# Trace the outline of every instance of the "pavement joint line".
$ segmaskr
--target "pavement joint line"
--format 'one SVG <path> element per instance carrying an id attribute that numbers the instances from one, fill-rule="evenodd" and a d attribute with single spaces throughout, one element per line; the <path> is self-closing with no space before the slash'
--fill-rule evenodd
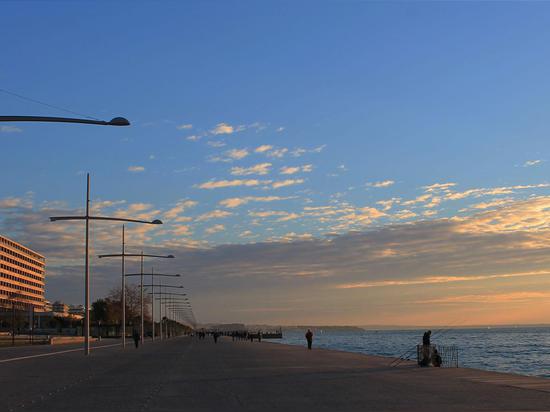
<path id="1" fill-rule="evenodd" d="M 4 363 L 35 358 L 44 357 L 73 352 L 82 351 L 82 348 L 71 349 L 67 350 L 52 352 L 41 354 L 18 357 L 5 359 L 0 360 L 0 363 Z M 121 346 L 120 342 L 115 344 L 105 345 L 89 348 L 93 350 L 112 347 L 117 346 Z"/>

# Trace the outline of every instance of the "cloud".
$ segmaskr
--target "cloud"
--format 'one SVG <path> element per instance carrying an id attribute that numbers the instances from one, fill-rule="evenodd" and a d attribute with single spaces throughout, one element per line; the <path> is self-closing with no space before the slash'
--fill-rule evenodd
<path id="1" fill-rule="evenodd" d="M 179 130 L 188 130 L 193 128 L 193 125 L 191 124 L 182 124 L 175 127 Z"/>
<path id="2" fill-rule="evenodd" d="M 3 199 L 0 200 L 0 209 L 4 209 L 22 207 L 26 201 L 26 200 L 22 198 L 18 198 L 12 197 L 11 198 L 7 198 Z"/>
<path id="3" fill-rule="evenodd" d="M 281 148 L 277 149 L 274 149 L 266 153 L 268 157 L 280 158 L 284 157 L 284 156 L 288 151 L 288 149 L 286 148 Z"/>
<path id="4" fill-rule="evenodd" d="M 546 299 L 550 298 L 550 292 L 516 291 L 518 292 L 505 293 L 485 294 L 450 296 L 439 298 L 418 301 L 418 303 L 425 304 L 475 304 L 479 305 L 507 303 L 519 302 L 532 304 L 534 300 Z"/>
<path id="5" fill-rule="evenodd" d="M 248 186 L 246 187 L 261 185 L 262 181 L 255 179 L 246 179 L 244 180 L 238 179 L 234 180 L 217 180 L 219 181 L 214 180 L 200 184 L 198 187 L 202 189 L 212 189 L 232 187 L 243 186 Z"/>
<path id="6" fill-rule="evenodd" d="M 263 153 L 268 151 L 272 149 L 274 147 L 270 145 L 262 145 L 258 147 L 254 150 L 257 153 Z"/>
<path id="7" fill-rule="evenodd" d="M 5 125 L 0 125 L 0 133 L 21 133 L 23 130 L 20 128 L 15 126 Z"/>
<path id="8" fill-rule="evenodd" d="M 174 219 L 178 218 L 180 214 L 184 213 L 188 208 L 192 208 L 198 204 L 198 202 L 186 199 L 178 201 L 172 208 L 171 208 L 165 212 L 164 213 L 164 218 L 169 219 Z"/>
<path id="9" fill-rule="evenodd" d="M 537 160 L 530 160 L 526 161 L 523 165 L 523 167 L 530 167 L 539 165 L 544 161 L 539 159 Z"/>
<path id="10" fill-rule="evenodd" d="M 200 135 L 191 135 L 186 137 L 186 140 L 191 141 L 197 141 L 199 140 L 204 136 Z"/>
<path id="11" fill-rule="evenodd" d="M 232 126 L 228 124 L 224 123 L 218 123 L 215 128 L 210 131 L 210 133 L 215 135 L 226 134 L 231 134 L 235 132 L 235 128 Z"/>
<path id="12" fill-rule="evenodd" d="M 226 152 L 226 155 L 233 159 L 238 160 L 242 159 L 247 156 L 249 155 L 249 153 L 247 149 L 233 149 Z"/>
<path id="13" fill-rule="evenodd" d="M 386 181 L 381 181 L 377 182 L 367 183 L 366 186 L 370 187 L 379 188 L 383 188 L 391 186 L 395 183 L 393 180 L 384 180 Z"/>
<path id="14" fill-rule="evenodd" d="M 175 236 L 187 236 L 192 235 L 192 232 L 190 227 L 186 225 L 175 225 L 177 226 L 172 226 L 172 228 L 170 231 L 171 234 Z"/>
<path id="15" fill-rule="evenodd" d="M 221 224 L 216 224 L 218 225 L 215 225 L 206 229 L 205 232 L 208 235 L 220 232 L 226 230 L 225 226 Z"/>
<path id="16" fill-rule="evenodd" d="M 285 127 L 278 127 L 276 130 L 276 132 L 281 132 L 285 130 Z"/>
<path id="17" fill-rule="evenodd" d="M 261 197 L 262 196 L 249 196 L 245 197 L 241 197 L 231 198 L 225 199 L 219 202 L 220 205 L 226 207 L 231 208 L 235 208 L 247 204 L 251 202 L 269 202 L 285 200 L 295 198 L 293 197 L 267 196 Z"/>
<path id="18" fill-rule="evenodd" d="M 297 173 L 301 171 L 302 172 L 312 172 L 313 168 L 313 165 L 309 164 L 308 165 L 298 166 L 293 167 L 289 166 L 282 167 L 280 170 L 280 174 L 287 175 L 289 175 Z"/>
<path id="19" fill-rule="evenodd" d="M 443 284 L 457 282 L 462 282 L 483 281 L 497 279 L 505 279 L 518 277 L 535 276 L 550 276 L 550 271 L 529 271 L 531 272 L 508 273 L 504 273 L 485 275 L 473 274 L 475 275 L 453 276 L 429 276 L 407 280 L 396 280 L 372 282 L 364 282 L 353 284 L 345 284 L 337 285 L 336 288 L 343 289 L 368 288 L 378 287 L 399 286 L 424 285 L 431 284 Z"/>
<path id="20" fill-rule="evenodd" d="M 273 164 L 269 163 L 262 163 L 258 164 L 248 167 L 233 167 L 231 170 L 231 175 L 242 176 L 254 174 L 263 175 L 269 174 L 271 165 Z"/>
<path id="21" fill-rule="evenodd" d="M 271 185 L 273 189 L 276 189 L 293 185 L 302 184 L 304 181 L 304 179 L 288 179 L 286 180 L 273 182 Z"/>
<path id="22" fill-rule="evenodd" d="M 244 237 L 251 237 L 253 236 L 253 232 L 249 230 L 247 230 L 243 231 L 243 232 L 239 234 L 239 237 L 243 238 Z"/>
<path id="23" fill-rule="evenodd" d="M 250 152 L 246 149 L 232 149 L 225 152 L 224 153 L 225 157 L 213 156 L 209 157 L 209 161 L 216 162 L 232 162 L 236 160 L 240 160 L 248 156 Z"/>
<path id="24" fill-rule="evenodd" d="M 222 141 L 208 141 L 207 144 L 212 147 L 217 148 L 218 148 L 226 146 L 226 143 Z"/>
<path id="25" fill-rule="evenodd" d="M 456 186 L 456 183 L 448 182 L 450 183 L 436 183 L 431 185 L 425 186 L 422 188 L 427 192 L 433 192 L 446 191 L 450 189 L 452 187 Z"/>
<path id="26" fill-rule="evenodd" d="M 550 228 L 550 197 L 541 196 L 522 201 L 517 201 L 492 211 L 488 211 L 466 217 L 454 217 L 452 221 L 457 222 L 456 231 L 461 232 L 481 233 L 502 232 L 512 232 L 523 231 L 532 232 L 545 231 Z"/>
<path id="27" fill-rule="evenodd" d="M 381 205 L 384 211 L 390 210 L 393 206 L 400 203 L 401 202 L 401 198 L 390 198 L 392 199 L 377 201 L 376 204 Z"/>
<path id="28" fill-rule="evenodd" d="M 204 221 L 212 219 L 223 218 L 229 217 L 230 216 L 234 214 L 232 213 L 227 211 L 219 210 L 213 210 L 213 211 L 205 213 L 201 215 L 196 218 L 197 221 Z"/>
<path id="29" fill-rule="evenodd" d="M 511 194 L 517 191 L 522 190 L 543 188 L 550 187 L 550 184 L 546 183 L 540 184 L 524 185 L 506 186 L 490 188 L 479 188 L 469 189 L 465 191 L 460 192 L 446 191 L 446 193 L 442 195 L 444 200 L 458 200 L 470 197 L 494 196 L 496 195 Z"/>
<path id="30" fill-rule="evenodd" d="M 142 166 L 129 166 L 127 170 L 130 172 L 134 173 L 138 173 L 146 171 L 144 170 L 146 169 Z"/>

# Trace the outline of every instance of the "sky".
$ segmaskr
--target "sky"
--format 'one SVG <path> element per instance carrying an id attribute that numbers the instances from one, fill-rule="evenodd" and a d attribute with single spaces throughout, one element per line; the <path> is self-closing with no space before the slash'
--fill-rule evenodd
<path id="1" fill-rule="evenodd" d="M 547 80 L 550 63 L 550 4 L 542 2 L 195 1 L 181 2 L 25 2 L 4 2 L 0 34 L 4 41 L 0 66 L 0 115 L 85 116 L 108 120 L 119 115 L 130 119 L 131 127 L 30 123 L 0 123 L 0 233 L 47 256 L 47 298 L 79 305 L 83 299 L 83 224 L 47 221 L 49 216 L 84 213 L 86 172 L 91 174 L 92 211 L 95 215 L 164 220 L 163 226 L 133 225 L 127 231 L 128 252 L 174 253 L 176 260 L 146 260 L 146 269 L 182 274 L 198 321 L 291 324 L 384 325 L 453 325 L 547 323 L 550 315 L 550 84 Z M 104 296 L 120 282 L 120 262 L 93 259 L 92 264 L 92 299 Z M 93 255 L 120 251 L 120 224 L 92 224 Z M 138 262 L 128 262 L 129 271 L 139 270 Z"/>

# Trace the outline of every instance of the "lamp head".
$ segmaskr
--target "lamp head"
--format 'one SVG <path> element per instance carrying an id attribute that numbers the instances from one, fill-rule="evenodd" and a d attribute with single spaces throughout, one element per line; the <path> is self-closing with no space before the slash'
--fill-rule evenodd
<path id="1" fill-rule="evenodd" d="M 151 224 L 160 225 L 158 224 L 163 224 L 163 222 L 161 220 L 157 219 L 153 220 L 151 223 Z"/>
<path id="2" fill-rule="evenodd" d="M 130 123 L 126 118 L 120 117 L 116 117 L 112 119 L 112 120 L 108 122 L 108 125 L 115 126 L 129 126 L 130 124 Z"/>

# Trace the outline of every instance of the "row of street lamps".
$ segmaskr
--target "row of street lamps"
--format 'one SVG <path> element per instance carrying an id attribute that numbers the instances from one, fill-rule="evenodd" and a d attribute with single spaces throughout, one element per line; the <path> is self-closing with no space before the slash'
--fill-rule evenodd
<path id="1" fill-rule="evenodd" d="M 86 201 L 85 216 L 64 216 L 50 217 L 51 222 L 70 220 L 85 220 L 85 300 L 84 335 L 84 351 L 85 355 L 89 355 L 90 351 L 90 284 L 89 261 L 89 228 L 91 220 L 99 220 L 159 225 L 163 222 L 159 220 L 148 221 L 137 219 L 111 217 L 95 216 L 90 216 L 90 177 L 87 173 Z M 137 274 L 125 274 L 125 257 L 138 256 L 141 258 L 141 269 L 140 273 L 141 281 L 141 331 L 140 335 L 143 343 L 144 337 L 144 306 L 143 291 L 145 286 L 143 284 L 143 261 L 144 257 L 166 258 L 174 258 L 173 254 L 165 256 L 145 254 L 142 252 L 139 254 L 125 254 L 125 240 L 124 235 L 125 227 L 123 224 L 122 229 L 122 253 L 114 255 L 100 255 L 99 258 L 108 257 L 122 257 L 122 273 L 121 277 L 122 287 L 121 297 L 122 311 L 122 332 L 123 348 L 125 345 L 125 339 L 126 335 L 125 330 L 125 280 L 126 276 L 133 276 Z M 126 119 L 122 117 L 116 117 L 109 121 L 90 119 L 41 116 L 0 116 L 0 122 L 40 122 L 73 123 L 110 126 L 129 126 L 130 122 Z M 174 275 L 156 274 L 152 272 L 153 304 L 152 310 L 154 314 L 154 287 L 153 276 L 181 276 L 178 274 Z M 190 320 L 194 325 L 194 319 L 191 308 Z M 155 322 L 153 316 L 153 340 L 155 335 L 154 326 Z M 162 315 L 161 317 L 161 338 L 162 336 Z M 164 294 L 161 289 L 161 296 Z M 176 310 L 172 312 L 176 315 Z M 160 285 L 167 287 L 169 285 Z"/>

